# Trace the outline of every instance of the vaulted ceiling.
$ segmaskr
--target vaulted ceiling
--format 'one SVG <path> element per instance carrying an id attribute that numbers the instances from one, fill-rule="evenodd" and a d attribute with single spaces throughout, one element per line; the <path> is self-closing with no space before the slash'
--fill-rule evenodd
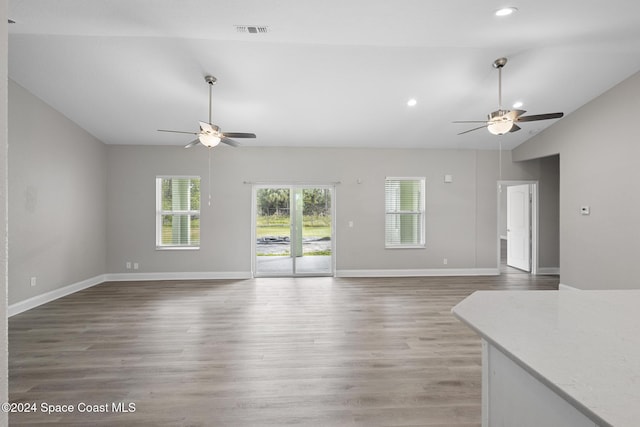
<path id="1" fill-rule="evenodd" d="M 213 121 L 227 131 L 257 133 L 256 140 L 240 140 L 245 146 L 398 147 L 488 149 L 516 147 L 557 120 L 524 123 L 521 131 L 498 137 L 483 129 L 463 135 L 456 134 L 474 126 L 452 123 L 456 120 L 485 120 L 487 113 L 498 109 L 498 73 L 491 65 L 497 57 L 509 58 L 503 72 L 503 106 L 509 108 L 518 100 L 530 114 L 562 111 L 569 114 L 640 69 L 640 2 L 633 0 L 586 1 L 572 0 L 501 1 L 455 0 L 440 1 L 404 0 L 9 0 L 9 55 L 9 76 L 106 144 L 183 145 L 193 139 L 188 135 L 160 133 L 156 129 L 197 130 L 198 120 L 206 121 L 208 113 L 208 87 L 203 78 L 209 73 L 219 80 L 213 88 Z M 494 14 L 502 6 L 515 6 L 518 12 L 503 18 Z M 265 31 L 247 32 L 244 27 L 264 27 Z M 411 108 L 406 102 L 413 97 L 418 103 Z"/>

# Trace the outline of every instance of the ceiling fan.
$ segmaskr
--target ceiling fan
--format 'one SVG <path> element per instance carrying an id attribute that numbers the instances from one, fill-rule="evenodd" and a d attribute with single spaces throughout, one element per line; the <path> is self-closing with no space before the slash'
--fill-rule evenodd
<path id="1" fill-rule="evenodd" d="M 507 58 L 499 58 L 493 62 L 493 67 L 497 69 L 499 74 L 498 87 L 498 99 L 499 109 L 489 114 L 487 120 L 477 121 L 455 121 L 452 123 L 483 123 L 483 125 L 457 134 L 460 135 L 465 134 L 477 130 L 485 128 L 491 133 L 495 135 L 503 135 L 510 132 L 515 132 L 521 129 L 517 123 L 554 119 L 560 118 L 564 115 L 562 112 L 523 116 L 526 111 L 522 110 L 504 110 L 502 107 L 502 98 L 501 77 L 502 69 L 507 63 Z"/>
<path id="2" fill-rule="evenodd" d="M 212 100 L 212 86 L 218 81 L 214 76 L 208 75 L 204 77 L 209 86 L 209 121 L 205 122 L 199 121 L 200 132 L 179 131 L 158 129 L 158 131 L 163 132 L 190 134 L 196 135 L 198 137 L 185 146 L 186 149 L 196 145 L 201 144 L 209 148 L 213 148 L 221 142 L 236 148 L 239 144 L 231 138 L 256 138 L 255 133 L 227 132 L 222 132 L 219 126 L 212 124 L 211 116 Z"/>

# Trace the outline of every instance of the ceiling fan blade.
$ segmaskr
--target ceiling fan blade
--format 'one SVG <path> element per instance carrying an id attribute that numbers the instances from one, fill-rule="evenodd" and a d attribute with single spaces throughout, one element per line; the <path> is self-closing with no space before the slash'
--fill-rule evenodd
<path id="1" fill-rule="evenodd" d="M 176 133 L 187 134 L 198 135 L 198 132 L 179 131 L 171 130 L 165 130 L 159 129 L 156 131 L 165 132 Z"/>
<path id="2" fill-rule="evenodd" d="M 518 118 L 513 121 L 520 122 L 525 122 L 552 119 L 562 118 L 564 114 L 561 112 L 557 112 L 559 113 L 552 113 L 535 115 L 525 116 L 518 117 Z"/>
<path id="3" fill-rule="evenodd" d="M 521 130 L 521 128 L 514 123 L 513 124 L 511 130 L 508 132 L 515 132 Z"/>
<path id="4" fill-rule="evenodd" d="M 527 112 L 524 110 L 512 110 L 507 113 L 506 114 L 507 117 L 513 121 L 514 121 L 519 117 L 523 115 L 523 114 Z"/>
<path id="5" fill-rule="evenodd" d="M 477 130 L 485 128 L 489 126 L 489 124 L 485 124 L 484 126 L 477 127 L 463 132 L 456 134 L 459 135 L 465 134 L 476 130 Z"/>
<path id="6" fill-rule="evenodd" d="M 479 120 L 477 121 L 454 121 L 451 123 L 487 123 L 487 120 Z"/>
<path id="7" fill-rule="evenodd" d="M 256 138 L 256 135 L 253 133 L 230 132 L 225 132 L 222 134 L 226 137 L 235 138 Z"/>
<path id="8" fill-rule="evenodd" d="M 190 148 L 200 143 L 200 141 L 199 139 L 195 139 L 185 146 L 184 148 Z"/>
<path id="9" fill-rule="evenodd" d="M 221 138 L 221 140 L 220 142 L 224 143 L 233 147 L 237 147 L 240 145 L 235 141 L 225 136 L 226 137 Z"/>

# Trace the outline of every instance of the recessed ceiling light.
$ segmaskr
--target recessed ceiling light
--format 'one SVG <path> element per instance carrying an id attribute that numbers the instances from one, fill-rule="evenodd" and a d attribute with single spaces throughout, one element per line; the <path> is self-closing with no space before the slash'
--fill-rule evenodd
<path id="1" fill-rule="evenodd" d="M 522 107 L 523 106 L 523 102 L 519 101 L 513 104 L 513 108 L 516 108 L 517 109 Z"/>
<path id="2" fill-rule="evenodd" d="M 412 107 L 416 105 L 417 105 L 417 100 L 413 98 L 411 99 L 409 99 L 407 103 L 408 106 Z"/>
<path id="3" fill-rule="evenodd" d="M 499 9 L 495 13 L 495 15 L 501 17 L 510 15 L 517 11 L 518 9 L 514 7 L 507 7 Z"/>

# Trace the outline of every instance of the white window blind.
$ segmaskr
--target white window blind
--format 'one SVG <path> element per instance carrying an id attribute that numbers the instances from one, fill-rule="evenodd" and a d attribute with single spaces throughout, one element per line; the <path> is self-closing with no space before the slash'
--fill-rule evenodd
<path id="1" fill-rule="evenodd" d="M 387 177 L 385 181 L 385 247 L 390 248 L 406 248 L 425 247 L 425 178 L 391 178 Z"/>
<path id="2" fill-rule="evenodd" d="M 156 177 L 156 247 L 160 249 L 175 248 L 188 248 L 197 249 L 200 245 L 200 177 Z"/>

